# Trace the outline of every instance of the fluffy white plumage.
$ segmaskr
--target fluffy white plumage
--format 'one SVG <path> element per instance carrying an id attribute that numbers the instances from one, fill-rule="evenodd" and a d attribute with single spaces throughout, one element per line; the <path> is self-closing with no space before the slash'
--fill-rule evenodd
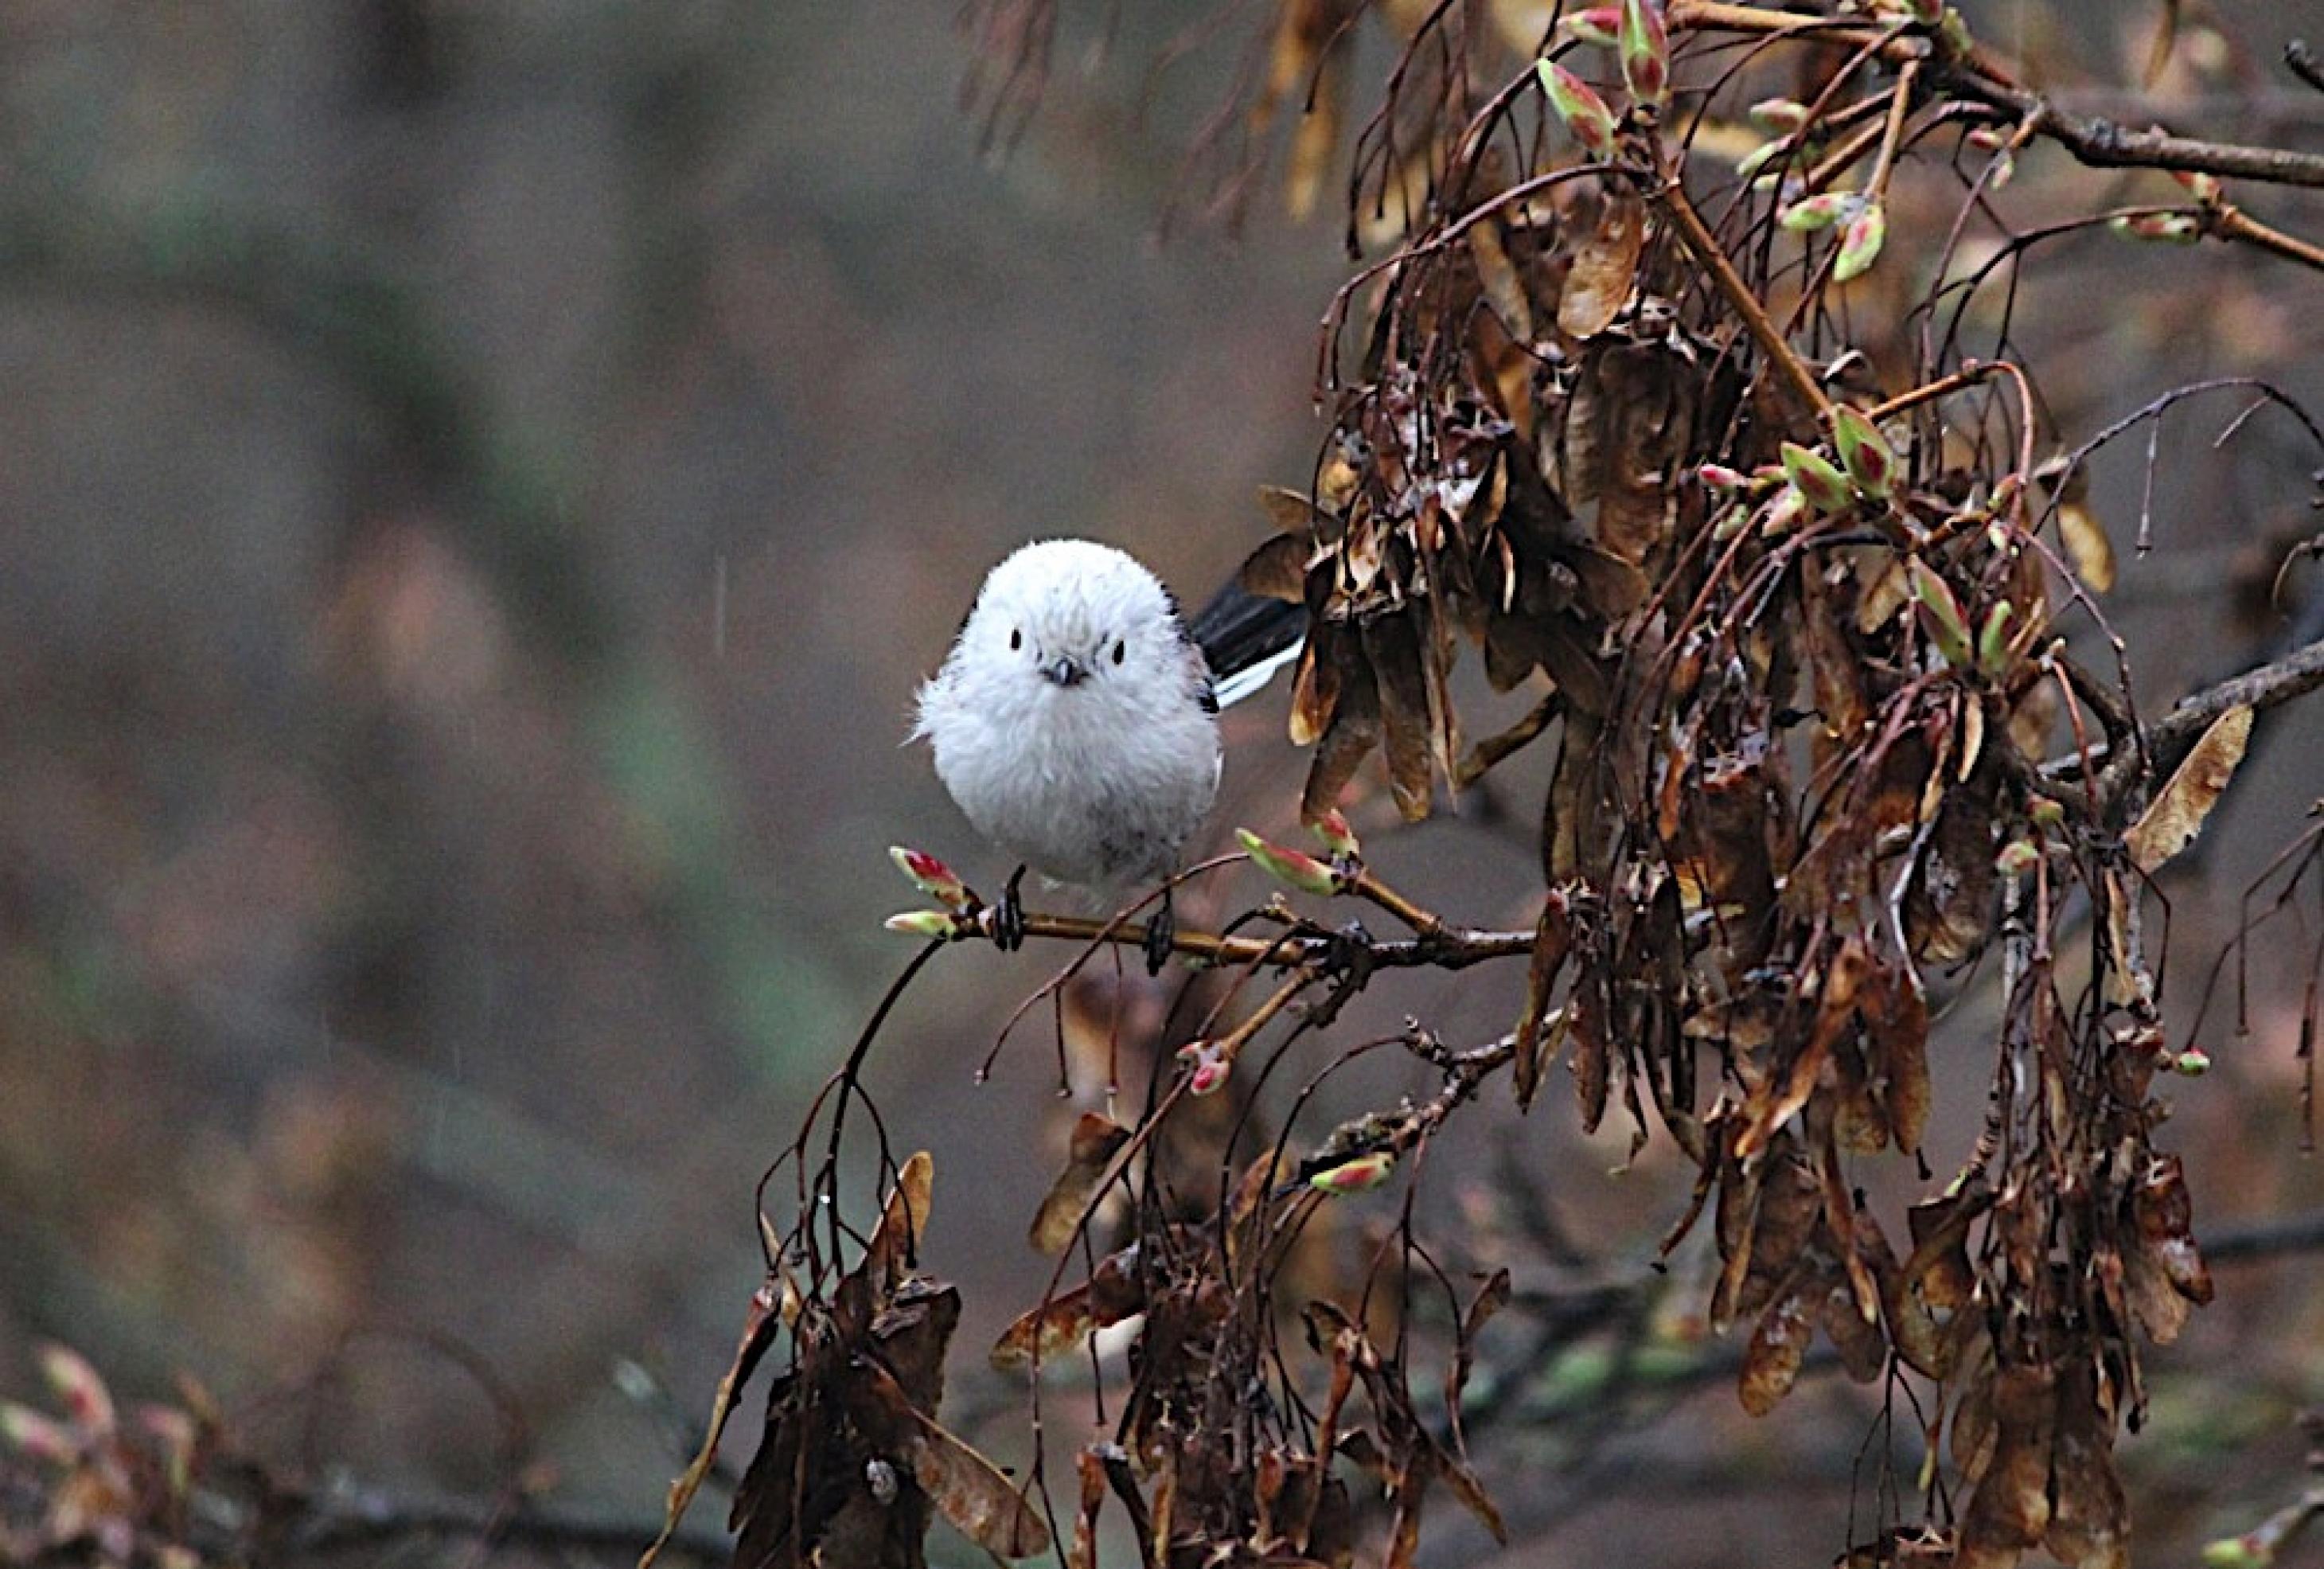
<path id="1" fill-rule="evenodd" d="M 1164 585 L 1127 553 L 1089 540 L 1056 540 L 1026 545 L 991 569 L 942 669 L 920 688 L 915 737 L 931 742 L 937 774 L 973 826 L 1011 855 L 1056 881 L 1110 890 L 1167 874 L 1214 800 L 1222 762 L 1208 669 Z"/>

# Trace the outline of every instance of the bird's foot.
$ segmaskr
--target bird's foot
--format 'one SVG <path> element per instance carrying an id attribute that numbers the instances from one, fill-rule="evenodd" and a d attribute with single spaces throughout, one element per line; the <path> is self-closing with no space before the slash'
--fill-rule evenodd
<path id="1" fill-rule="evenodd" d="M 1004 951 L 1015 951 L 1022 946 L 1025 936 L 1025 915 L 1021 900 L 1021 885 L 1028 869 L 1020 864 L 1009 879 L 995 910 L 993 934 L 996 946 Z"/>
<path id="2" fill-rule="evenodd" d="M 1176 935 L 1175 911 L 1172 892 L 1166 888 L 1159 906 L 1146 926 L 1142 944 L 1148 974 L 1159 975 L 1174 950 Z"/>

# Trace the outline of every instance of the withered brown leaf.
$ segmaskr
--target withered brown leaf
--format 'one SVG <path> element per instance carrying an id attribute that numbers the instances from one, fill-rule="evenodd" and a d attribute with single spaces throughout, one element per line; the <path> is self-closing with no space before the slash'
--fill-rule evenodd
<path id="1" fill-rule="evenodd" d="M 2212 723 L 2123 840 L 2135 867 L 2150 874 L 2193 843 L 2244 756 L 2255 715 L 2249 706 L 2237 705 Z"/>
<path id="2" fill-rule="evenodd" d="M 1559 300 L 1557 317 L 1559 328 L 1579 340 L 1594 337 L 1612 323 L 1634 291 L 1646 229 L 1645 204 L 1634 192 L 1609 190 L 1600 204 L 1597 226 L 1573 256 Z"/>
<path id="3" fill-rule="evenodd" d="M 1816 1281 L 1803 1270 L 1794 1278 L 1761 1314 L 1748 1346 L 1738 1376 L 1738 1395 L 1746 1411 L 1754 1416 L 1766 1416 L 1794 1387 L 1812 1340 L 1819 1293 Z"/>
<path id="4" fill-rule="evenodd" d="M 1034 1250 L 1052 1256 L 1067 1247 L 1114 1157 L 1130 1137 L 1130 1131 L 1104 1116 L 1084 1112 L 1077 1120 L 1071 1134 L 1068 1161 L 1045 1197 L 1030 1226 L 1028 1239 Z"/>

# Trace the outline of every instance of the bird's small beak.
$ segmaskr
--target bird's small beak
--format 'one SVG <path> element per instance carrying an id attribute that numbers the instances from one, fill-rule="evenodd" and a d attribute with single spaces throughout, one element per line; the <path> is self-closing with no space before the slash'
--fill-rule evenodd
<path id="1" fill-rule="evenodd" d="M 1042 674 L 1057 686 L 1069 688 L 1079 684 L 1088 677 L 1088 669 L 1078 660 L 1069 656 L 1061 656 L 1041 667 Z"/>

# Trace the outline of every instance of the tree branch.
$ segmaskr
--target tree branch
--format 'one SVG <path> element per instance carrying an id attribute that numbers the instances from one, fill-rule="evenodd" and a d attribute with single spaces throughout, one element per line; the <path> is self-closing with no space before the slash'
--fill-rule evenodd
<path id="1" fill-rule="evenodd" d="M 2184 697 L 2145 732 L 2153 774 L 2163 777 L 2179 763 L 2212 723 L 2234 706 L 2247 706 L 2262 713 L 2324 687 L 2324 638 L 2266 664 L 2218 682 Z M 2041 767 L 2042 778 L 2054 782 L 2079 779 L 2083 760 L 2076 756 L 2055 759 Z M 2110 788 L 2117 783 L 2116 773 L 2135 753 L 2123 753 L 2119 759 L 2104 748 L 2094 750 L 2093 761 L 2107 763 L 2104 774 Z"/>
<path id="2" fill-rule="evenodd" d="M 2298 187 L 2324 188 L 2324 156 L 2284 150 L 2189 138 L 2157 130 L 2135 130 L 2102 117 L 2077 115 L 2018 85 L 2018 74 L 1990 51 L 1973 46 L 1966 55 L 1950 56 L 1914 33 L 1900 31 L 1882 42 L 1882 30 L 1757 6 L 1712 3 L 1709 0 L 1678 0 L 1668 10 L 1669 26 L 1766 35 L 1791 33 L 1858 45 L 1877 43 L 1880 57 L 1892 66 L 1924 59 L 1931 87 L 1980 104 L 2020 123 L 2027 121 L 2087 166 L 2104 168 L 2137 167 L 2189 171 Z"/>
<path id="3" fill-rule="evenodd" d="M 510 1508 L 496 1500 L 410 1500 L 367 1492 L 347 1500 L 309 1500 L 314 1510 L 291 1534 L 300 1555 L 342 1552 L 427 1537 L 472 1538 L 485 1544 L 514 1544 L 622 1555 L 632 1559 L 659 1534 L 659 1522 L 561 1513 L 528 1505 Z M 667 1545 L 704 1562 L 722 1561 L 732 1552 L 732 1539 L 723 1531 L 682 1527 Z"/>
<path id="4" fill-rule="evenodd" d="M 2261 713 L 2324 687 L 2324 639 L 2318 640 L 2282 658 L 2238 676 L 2229 678 L 2183 698 L 2148 731 L 2148 743 L 2159 773 L 2175 766 L 2208 727 L 2230 708 L 2246 705 Z"/>

